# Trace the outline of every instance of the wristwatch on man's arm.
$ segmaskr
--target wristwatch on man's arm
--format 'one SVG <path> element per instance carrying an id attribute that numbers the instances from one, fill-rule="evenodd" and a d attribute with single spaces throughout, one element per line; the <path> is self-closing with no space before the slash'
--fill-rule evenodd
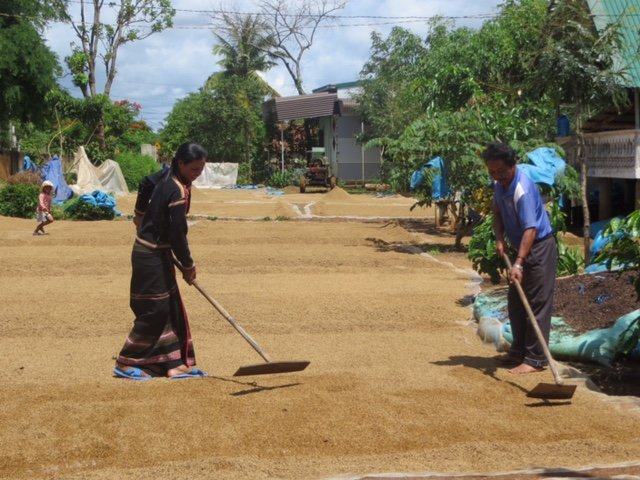
<path id="1" fill-rule="evenodd" d="M 514 267 L 520 270 L 523 270 L 523 264 L 525 259 L 524 258 L 519 256 L 520 257 L 517 257 L 513 265 L 513 267 Z"/>

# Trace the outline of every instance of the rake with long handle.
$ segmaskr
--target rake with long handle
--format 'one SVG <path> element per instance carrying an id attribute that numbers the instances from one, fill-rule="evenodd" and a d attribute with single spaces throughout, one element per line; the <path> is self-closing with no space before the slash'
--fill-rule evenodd
<path id="1" fill-rule="evenodd" d="M 310 363 L 310 361 L 272 361 L 269 355 L 260 346 L 229 313 L 217 300 L 213 298 L 194 280 L 192 284 L 237 331 L 265 361 L 265 363 L 242 366 L 234 373 L 234 376 L 260 375 L 293 372 L 304 370 Z M 174 259 L 175 266 L 182 271 L 182 268 L 178 261 Z"/>
<path id="2" fill-rule="evenodd" d="M 576 385 L 565 385 L 558 371 L 556 365 L 525 294 L 519 281 L 513 281 L 518 292 L 519 296 L 526 311 L 529 322 L 535 332 L 553 375 L 555 384 L 540 383 L 529 392 L 527 396 L 535 398 L 548 399 L 568 399 L 572 398 L 576 389 Z M 509 270 L 513 267 L 507 255 L 503 253 L 503 258 Z"/>

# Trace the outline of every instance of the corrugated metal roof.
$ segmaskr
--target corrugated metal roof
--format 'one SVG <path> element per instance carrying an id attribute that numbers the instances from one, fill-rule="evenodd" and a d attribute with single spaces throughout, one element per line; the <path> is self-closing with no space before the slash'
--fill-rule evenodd
<path id="1" fill-rule="evenodd" d="M 357 81 L 339 83 L 335 84 L 330 84 L 314 89 L 312 93 L 324 92 L 328 91 L 333 88 L 339 90 L 355 88 L 360 86 L 361 82 L 360 80 L 355 80 Z"/>
<path id="2" fill-rule="evenodd" d="M 315 93 L 314 94 L 275 98 L 268 101 L 263 104 L 263 114 L 272 120 L 278 122 L 306 118 L 313 118 L 329 116 L 340 113 L 340 107 L 337 93 Z"/>
<path id="3" fill-rule="evenodd" d="M 609 24 L 620 20 L 623 40 L 623 50 L 621 58 L 617 59 L 618 66 L 624 66 L 627 70 L 627 77 L 625 81 L 625 86 L 640 88 L 640 58 L 639 54 L 640 42 L 640 0 L 587 0 L 591 11 L 594 16 L 594 23 L 599 30 L 603 29 Z"/>

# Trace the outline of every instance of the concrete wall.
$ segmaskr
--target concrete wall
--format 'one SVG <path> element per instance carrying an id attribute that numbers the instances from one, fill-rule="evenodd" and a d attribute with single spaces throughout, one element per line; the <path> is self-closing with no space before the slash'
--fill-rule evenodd
<path id="1" fill-rule="evenodd" d="M 362 146 L 356 142 L 356 136 L 361 133 L 362 125 L 360 120 L 357 116 L 351 115 L 345 115 L 336 118 L 336 127 L 335 131 L 336 139 L 336 152 L 338 168 L 338 177 L 342 180 L 362 180 L 363 170 L 363 155 Z M 364 181 L 379 177 L 380 173 L 380 152 L 378 148 L 368 149 L 364 151 Z"/>

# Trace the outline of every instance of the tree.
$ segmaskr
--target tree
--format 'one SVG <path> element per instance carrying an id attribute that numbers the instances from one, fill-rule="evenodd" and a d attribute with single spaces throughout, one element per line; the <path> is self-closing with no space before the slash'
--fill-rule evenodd
<path id="1" fill-rule="evenodd" d="M 34 0 L 4 0 L 0 5 L 0 132 L 7 130 L 8 122 L 34 122 L 41 123 L 47 115 L 44 98 L 49 91 L 56 86 L 56 80 L 61 72 L 56 56 L 46 45 L 41 36 L 41 32 L 48 20 L 55 18 L 58 12 L 47 2 L 41 2 Z M 5 136 L 1 135 L 0 144 Z"/>
<path id="2" fill-rule="evenodd" d="M 281 60 L 290 75 L 299 94 L 305 94 L 301 67 L 303 55 L 311 48 L 320 25 L 333 19 L 334 13 L 344 8 L 349 0 L 302 0 L 295 2 L 290 2 L 286 0 L 262 0 L 260 6 L 269 27 L 269 32 L 272 43 L 270 51 Z"/>
<path id="3" fill-rule="evenodd" d="M 273 40 L 270 36 L 268 24 L 258 15 L 224 12 L 213 18 L 216 22 L 214 32 L 217 42 L 213 49 L 213 53 L 222 57 L 218 64 L 223 67 L 223 71 L 212 74 L 205 84 L 205 89 L 215 89 L 221 76 L 236 76 L 244 78 L 251 77 L 253 81 L 262 86 L 264 95 L 279 96 L 278 92 L 273 89 L 257 72 L 264 72 L 276 65 L 274 56 L 270 51 Z"/>
<path id="4" fill-rule="evenodd" d="M 80 0 L 80 21 L 73 18 L 64 0 L 59 0 L 64 8 L 64 17 L 71 25 L 80 44 L 73 44 L 73 52 L 66 60 L 76 86 L 80 88 L 85 98 L 98 94 L 96 62 L 101 61 L 104 66 L 106 79 L 102 93 L 109 96 L 117 71 L 116 66 L 119 48 L 128 43 L 144 39 L 153 34 L 172 26 L 172 19 L 175 13 L 170 0 L 121 0 L 108 3 L 108 7 L 117 7 L 115 11 L 115 24 L 103 23 L 101 20 L 104 14 L 105 0 Z M 91 10 L 91 18 L 86 17 Z"/>
<path id="5" fill-rule="evenodd" d="M 407 126 L 424 111 L 425 97 L 416 94 L 413 86 L 420 73 L 420 65 L 423 57 L 427 54 L 427 50 L 420 37 L 402 27 L 394 27 L 388 37 L 384 40 L 377 31 L 371 34 L 372 45 L 370 58 L 365 64 L 360 74 L 362 93 L 356 96 L 361 114 L 370 126 L 369 138 L 397 138 Z"/>
<path id="6" fill-rule="evenodd" d="M 372 54 L 361 73 L 363 91 L 359 98 L 361 111 L 366 121 L 372 125 L 371 134 L 364 139 L 368 146 L 380 146 L 383 152 L 383 174 L 396 190 L 408 190 L 409 176 L 433 157 L 440 156 L 445 160 L 447 179 L 455 200 L 453 212 L 458 246 L 467 230 L 466 220 L 469 207 L 484 215 L 491 193 L 488 189 L 488 175 L 479 154 L 485 143 L 495 140 L 511 143 L 522 155 L 531 148 L 546 144 L 554 138 L 554 108 L 549 96 L 525 88 L 530 66 L 528 51 L 533 51 L 543 32 L 547 0 L 510 0 L 503 5 L 499 15 L 476 31 L 465 28 L 453 28 L 450 23 L 438 18 L 432 20 L 429 33 L 424 41 L 404 29 L 396 28 L 383 40 L 376 32 L 372 36 Z M 430 205 L 433 197 L 428 181 L 416 193 L 420 205 Z"/>
<path id="7" fill-rule="evenodd" d="M 212 161 L 241 163 L 259 159 L 262 151 L 265 130 L 261 115 L 261 107 L 263 96 L 260 85 L 251 79 L 234 76 L 220 77 L 215 89 L 202 89 L 198 92 L 190 94 L 176 103 L 167 118 L 160 135 L 164 150 L 173 151 L 182 143 L 189 140 L 198 142 L 206 148 Z"/>
<path id="8" fill-rule="evenodd" d="M 528 83 L 534 94 L 549 96 L 557 106 L 564 106 L 573 110 L 577 143 L 577 156 L 580 167 L 583 215 L 584 221 L 583 234 L 585 263 L 589 264 L 590 238 L 589 232 L 590 222 L 587 193 L 587 168 L 584 153 L 584 122 L 604 108 L 610 107 L 612 103 L 620 105 L 628 101 L 626 92 L 622 85 L 625 72 L 624 66 L 616 67 L 614 60 L 623 47 L 618 22 L 613 22 L 600 32 L 596 29 L 586 2 L 579 0 L 550 1 L 545 26 L 539 37 L 539 46 L 534 50 L 538 53 L 532 58 Z"/>
<path id="9" fill-rule="evenodd" d="M 115 11 L 115 24 L 101 22 L 106 0 L 80 0 L 80 20 L 73 19 L 65 0 L 58 0 L 64 13 L 64 17 L 71 25 L 80 44 L 72 44 L 72 53 L 65 59 L 73 77 L 74 84 L 80 88 L 84 97 L 89 98 L 100 94 L 97 85 L 97 62 L 101 61 L 104 66 L 106 78 L 102 94 L 109 97 L 117 71 L 116 65 L 120 47 L 128 43 L 144 39 L 171 26 L 175 11 L 171 5 L 171 0 L 120 0 L 117 5 L 115 1 L 107 4 L 108 7 L 118 7 Z M 101 120 L 98 125 L 97 135 L 101 148 L 106 148 L 104 120 Z M 91 10 L 91 19 L 86 17 Z"/>

